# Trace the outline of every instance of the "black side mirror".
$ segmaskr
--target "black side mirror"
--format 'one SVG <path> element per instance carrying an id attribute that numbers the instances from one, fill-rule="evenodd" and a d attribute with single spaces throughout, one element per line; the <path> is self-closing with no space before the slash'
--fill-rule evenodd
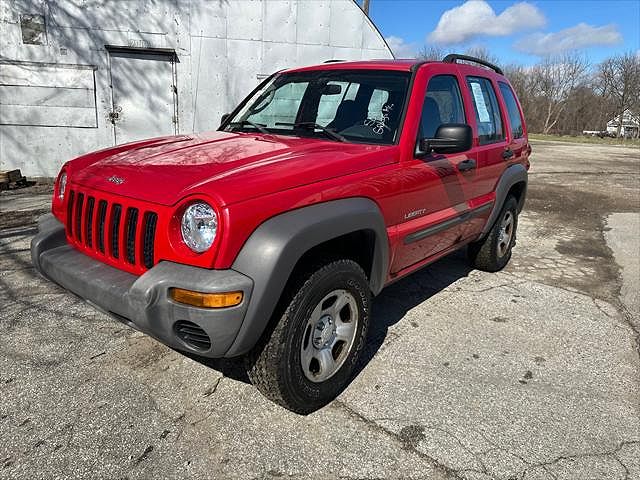
<path id="1" fill-rule="evenodd" d="M 466 151 L 472 148 L 473 134 L 471 127 L 467 124 L 447 123 L 439 126 L 437 130 L 434 138 L 424 138 L 419 141 L 419 146 L 418 156 L 422 156 L 427 155 L 433 152 L 442 154 L 447 153 L 457 153 Z"/>
<path id="2" fill-rule="evenodd" d="M 230 113 L 226 113 L 221 116 L 221 125 L 223 125 L 229 117 L 230 115 Z"/>

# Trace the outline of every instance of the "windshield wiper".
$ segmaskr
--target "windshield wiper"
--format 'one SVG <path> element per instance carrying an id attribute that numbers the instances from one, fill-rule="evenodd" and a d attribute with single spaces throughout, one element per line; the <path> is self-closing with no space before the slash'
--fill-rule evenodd
<path id="1" fill-rule="evenodd" d="M 266 129 L 266 125 L 262 124 L 255 123 L 251 121 L 245 119 L 237 122 L 231 122 L 230 121 L 229 126 L 234 127 L 234 126 L 238 127 L 242 127 L 246 125 L 248 125 L 256 129 L 262 133 L 265 134 L 270 134 L 270 132 Z"/>
<path id="2" fill-rule="evenodd" d="M 334 130 L 321 125 L 314 122 L 297 122 L 293 123 L 285 122 L 276 122 L 275 125 L 278 126 L 282 126 L 303 127 L 312 127 L 316 129 L 322 130 L 325 134 L 334 139 L 343 142 L 347 142 L 346 138 L 334 131 Z"/>

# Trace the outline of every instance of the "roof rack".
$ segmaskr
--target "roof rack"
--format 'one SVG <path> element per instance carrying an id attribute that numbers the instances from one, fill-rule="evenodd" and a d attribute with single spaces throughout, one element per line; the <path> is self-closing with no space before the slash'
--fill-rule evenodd
<path id="1" fill-rule="evenodd" d="M 327 64 L 328 63 L 332 63 L 343 62 L 346 60 L 338 59 L 330 59 L 323 62 L 323 63 Z"/>
<path id="2" fill-rule="evenodd" d="M 503 70 L 499 67 L 491 63 L 481 59 L 474 57 L 466 55 L 458 54 L 449 54 L 444 57 L 442 61 L 445 63 L 457 63 L 458 60 L 462 60 L 471 62 L 479 64 L 487 67 L 493 70 L 498 74 L 503 75 Z"/>

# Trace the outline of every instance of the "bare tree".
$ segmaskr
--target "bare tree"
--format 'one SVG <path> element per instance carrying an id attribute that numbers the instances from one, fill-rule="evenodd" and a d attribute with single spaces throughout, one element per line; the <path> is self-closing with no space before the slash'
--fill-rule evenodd
<path id="1" fill-rule="evenodd" d="M 608 120 L 629 110 L 636 114 L 640 113 L 640 57 L 633 53 L 611 57 L 595 67 L 589 63 L 586 57 L 578 52 L 574 52 L 558 56 L 545 58 L 534 65 L 526 66 L 517 64 L 503 65 L 503 69 L 517 94 L 527 120 L 528 127 L 530 132 L 580 135 L 584 130 L 604 131 Z M 440 60 L 449 52 L 438 46 L 424 46 L 417 56 L 424 60 Z M 466 50 L 465 54 L 500 65 L 500 59 L 484 47 L 476 47 Z"/>
<path id="2" fill-rule="evenodd" d="M 440 47 L 434 46 L 424 46 L 418 53 L 417 57 L 421 60 L 428 61 L 439 61 L 443 59 L 446 54 L 444 49 Z"/>
<path id="3" fill-rule="evenodd" d="M 621 136 L 622 122 L 625 111 L 630 110 L 637 114 L 640 107 L 640 57 L 634 53 L 626 53 L 609 58 L 600 64 L 598 73 L 601 84 L 602 92 L 604 97 L 611 99 L 615 109 L 614 116 L 619 118 L 617 136 Z"/>
<path id="4" fill-rule="evenodd" d="M 433 61 L 438 61 L 443 59 L 447 53 L 452 53 L 439 46 L 433 45 L 427 46 L 425 45 L 418 53 L 418 58 L 422 60 Z M 495 55 L 491 54 L 487 48 L 483 47 L 473 47 L 465 51 L 465 54 L 471 56 L 493 63 L 497 63 L 498 59 Z"/>
<path id="5" fill-rule="evenodd" d="M 543 111 L 542 133 L 547 134 L 555 127 L 566 108 L 572 91 L 586 80 L 589 65 L 585 58 L 577 54 L 566 54 L 558 57 L 548 57 L 533 68 L 533 81 L 531 85 Z"/>
<path id="6" fill-rule="evenodd" d="M 499 60 L 498 57 L 491 53 L 486 47 L 482 46 L 476 46 L 470 48 L 465 51 L 465 54 L 488 62 L 494 64 L 498 64 Z"/>

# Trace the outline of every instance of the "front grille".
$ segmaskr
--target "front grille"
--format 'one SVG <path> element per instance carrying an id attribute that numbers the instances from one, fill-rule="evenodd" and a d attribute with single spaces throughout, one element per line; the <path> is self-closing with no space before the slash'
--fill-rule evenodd
<path id="1" fill-rule="evenodd" d="M 68 195 L 66 231 L 68 239 L 78 247 L 99 258 L 103 258 L 113 264 L 127 266 L 137 273 L 155 266 L 155 236 L 158 217 L 157 213 L 126 204 L 123 198 L 116 203 L 89 192 L 71 188 Z"/>
<path id="2" fill-rule="evenodd" d="M 210 349 L 211 345 L 210 338 L 205 331 L 196 324 L 188 321 L 180 320 L 174 324 L 174 331 L 179 338 L 187 345 L 197 350 L 205 351 Z"/>

